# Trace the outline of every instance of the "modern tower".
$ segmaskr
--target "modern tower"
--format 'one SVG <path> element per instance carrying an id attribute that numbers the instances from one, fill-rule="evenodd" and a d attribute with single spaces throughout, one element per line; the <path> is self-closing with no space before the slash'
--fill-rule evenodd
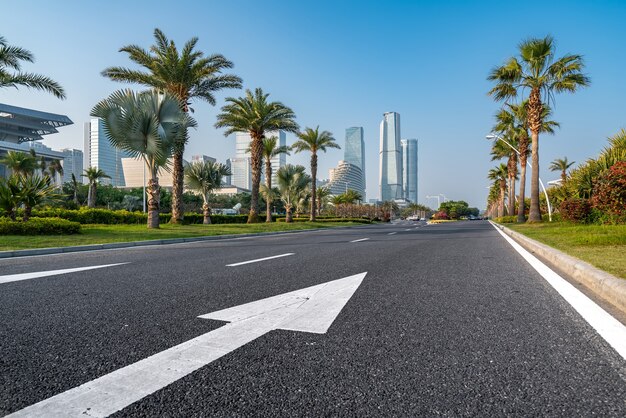
<path id="1" fill-rule="evenodd" d="M 364 195 L 365 191 L 362 172 L 359 167 L 346 161 L 339 161 L 338 166 L 329 170 L 329 182 L 326 186 L 333 195 L 339 195 L 344 193 L 348 190 L 353 190 L 359 192 L 362 197 L 361 201 L 365 201 Z"/>
<path id="2" fill-rule="evenodd" d="M 402 163 L 400 137 L 400 115 L 395 112 L 386 112 L 383 116 L 380 126 L 380 168 L 379 177 L 380 197 L 382 201 L 401 199 L 403 198 L 402 180 Z"/>
<path id="3" fill-rule="evenodd" d="M 63 170 L 64 172 L 62 178 L 62 183 L 71 182 L 73 173 L 78 182 L 82 184 L 83 164 L 84 160 L 84 156 L 83 151 L 76 149 L 62 149 L 61 151 L 63 154 Z"/>
<path id="4" fill-rule="evenodd" d="M 404 198 L 413 203 L 418 203 L 418 144 L 417 139 L 401 139 L 402 150 L 403 184 Z"/>
<path id="5" fill-rule="evenodd" d="M 363 129 L 362 127 L 351 127 L 346 129 L 345 145 L 344 150 L 344 161 L 360 168 L 362 173 L 363 195 L 363 201 L 366 201 L 364 193 L 366 186 L 365 159 L 365 153 Z"/>
<path id="6" fill-rule="evenodd" d="M 236 133 L 236 149 L 235 158 L 231 159 L 231 170 L 233 174 L 231 178 L 232 185 L 242 188 L 250 190 L 252 183 L 250 160 L 251 156 L 249 150 L 251 139 L 249 133 Z M 271 159 L 272 169 L 272 185 L 278 184 L 276 174 L 278 169 L 286 165 L 286 154 L 279 154 Z M 286 145 L 286 133 L 280 130 L 275 132 L 269 132 L 264 135 L 268 137 L 276 136 L 277 140 L 277 146 L 282 146 Z"/>
<path id="7" fill-rule="evenodd" d="M 112 178 L 104 178 L 100 180 L 102 184 L 108 184 L 114 186 L 125 186 L 124 174 L 121 159 L 129 157 L 127 153 L 114 147 L 110 142 L 104 131 L 104 125 L 102 120 L 98 118 L 92 118 L 89 122 L 85 123 L 84 136 L 84 161 L 83 165 L 85 169 L 92 167 L 100 169 Z M 84 183 L 88 181 L 85 176 Z"/>

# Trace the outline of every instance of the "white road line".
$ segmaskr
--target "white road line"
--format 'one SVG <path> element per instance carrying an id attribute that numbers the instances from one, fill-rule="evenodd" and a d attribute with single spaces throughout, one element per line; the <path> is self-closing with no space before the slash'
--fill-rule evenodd
<path id="1" fill-rule="evenodd" d="M 361 238 L 363 239 L 359 239 L 351 241 L 349 242 L 352 243 L 353 243 L 365 241 L 371 239 L 369 238 Z"/>
<path id="2" fill-rule="evenodd" d="M 568 282 L 522 247 L 493 224 L 492 225 L 524 259 L 575 309 L 598 333 L 607 342 L 626 360 L 626 327 Z"/>
<path id="3" fill-rule="evenodd" d="M 411 231 L 411 228 L 407 228 L 407 229 L 404 230 L 406 231 Z"/>
<path id="4" fill-rule="evenodd" d="M 27 273 L 14 274 L 8 275 L 0 276 L 0 284 L 17 281 L 27 280 L 70 273 L 83 271 L 115 266 L 120 265 L 129 264 L 127 263 L 116 263 L 114 264 L 103 265 L 95 266 L 91 266 L 75 268 L 46 271 Z"/>
<path id="5" fill-rule="evenodd" d="M 388 233 L 388 235 L 393 235 L 397 233 L 398 232 L 392 232 Z"/>
<path id="6" fill-rule="evenodd" d="M 226 266 L 232 267 L 258 262 L 264 261 L 272 259 L 284 257 L 293 255 L 296 253 L 287 253 L 283 254 L 257 259 L 240 262 L 231 264 L 227 264 Z"/>

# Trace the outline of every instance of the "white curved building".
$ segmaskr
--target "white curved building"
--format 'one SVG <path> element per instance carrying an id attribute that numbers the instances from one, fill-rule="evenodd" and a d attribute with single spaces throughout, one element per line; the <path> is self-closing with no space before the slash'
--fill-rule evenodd
<path id="1" fill-rule="evenodd" d="M 362 170 L 357 166 L 342 160 L 340 161 L 337 167 L 329 170 L 329 182 L 327 186 L 333 195 L 339 195 L 346 192 L 349 189 L 357 191 L 363 196 L 365 195 L 365 188 Z"/>

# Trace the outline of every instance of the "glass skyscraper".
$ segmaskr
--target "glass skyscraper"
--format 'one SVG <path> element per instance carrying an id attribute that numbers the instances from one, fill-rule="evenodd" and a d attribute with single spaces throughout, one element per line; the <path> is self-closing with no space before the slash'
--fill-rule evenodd
<path id="1" fill-rule="evenodd" d="M 84 161 L 83 166 L 85 169 L 91 167 L 100 169 L 112 178 L 101 178 L 100 183 L 115 186 L 125 186 L 125 181 L 121 159 L 129 157 L 128 153 L 112 146 L 107 136 L 104 131 L 104 126 L 102 120 L 98 118 L 92 118 L 90 122 L 85 123 L 84 138 L 84 151 L 83 155 Z M 86 183 L 89 181 L 84 177 L 82 182 Z"/>
<path id="2" fill-rule="evenodd" d="M 384 113 L 383 119 L 380 125 L 380 170 L 379 177 L 380 197 L 382 201 L 403 199 L 402 174 L 402 162 L 400 136 L 400 115 L 395 112 Z"/>
<path id="3" fill-rule="evenodd" d="M 403 185 L 404 197 L 405 199 L 414 203 L 418 203 L 418 144 L 417 139 L 404 139 L 400 141 L 402 146 L 403 174 Z"/>
<path id="4" fill-rule="evenodd" d="M 235 143 L 236 141 L 236 149 L 235 158 L 231 158 L 231 169 L 232 173 L 231 182 L 235 186 L 250 190 L 252 186 L 251 167 L 250 168 L 251 156 L 249 150 L 251 139 L 249 133 L 236 133 Z M 276 174 L 278 169 L 286 165 L 286 154 L 282 153 L 275 156 L 271 159 L 272 171 L 272 185 L 277 185 L 277 180 Z M 268 138 L 274 136 L 277 138 L 277 147 L 286 146 L 286 135 L 284 131 L 281 130 L 273 132 L 268 132 L 264 135 Z M 262 173 L 262 183 L 264 180 L 264 173 Z"/>
<path id="5" fill-rule="evenodd" d="M 344 161 L 360 168 L 362 175 L 363 201 L 365 201 L 365 196 L 364 192 L 366 188 L 365 169 L 365 153 L 363 129 L 362 127 L 351 127 L 346 129 L 345 145 L 344 150 Z"/>

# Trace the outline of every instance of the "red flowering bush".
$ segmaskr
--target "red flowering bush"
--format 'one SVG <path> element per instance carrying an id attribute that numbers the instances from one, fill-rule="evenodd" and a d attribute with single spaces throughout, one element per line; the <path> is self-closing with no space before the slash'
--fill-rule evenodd
<path id="1" fill-rule="evenodd" d="M 592 199 L 594 208 L 600 211 L 607 217 L 609 221 L 619 223 L 626 223 L 626 162 L 622 161 L 615 164 L 601 174 L 598 178 L 595 185 Z"/>
<path id="2" fill-rule="evenodd" d="M 440 211 L 436 213 L 435 213 L 433 217 L 434 220 L 449 220 L 450 218 L 446 212 L 444 211 Z"/>
<path id="3" fill-rule="evenodd" d="M 569 198 L 562 201 L 559 209 L 563 220 L 575 222 L 587 222 L 589 218 L 591 211 L 591 203 L 588 199 L 576 198 Z"/>

